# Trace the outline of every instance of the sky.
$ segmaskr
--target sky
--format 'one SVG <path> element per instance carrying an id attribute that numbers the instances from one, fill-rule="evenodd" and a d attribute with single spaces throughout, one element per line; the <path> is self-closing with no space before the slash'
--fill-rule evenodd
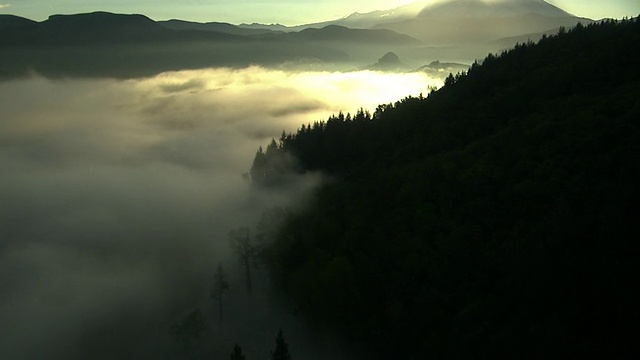
<path id="1" fill-rule="evenodd" d="M 354 0 L 350 1 L 336 0 L 185 0 L 181 1 L 165 0 L 36 0 L 0 0 L 0 13 L 12 14 L 40 21 L 52 14 L 66 14 L 88 12 L 101 10 L 119 13 L 140 13 L 148 16 L 155 20 L 163 20 L 175 18 L 201 22 L 214 21 L 227 22 L 236 24 L 257 22 L 262 23 L 278 23 L 286 25 L 296 25 L 336 19 L 357 12 L 392 9 L 413 2 L 406 0 Z M 577 0 L 549 0 L 546 1 L 575 15 L 594 19 L 632 17 L 640 14 L 640 0 L 615 0 L 599 1 Z"/>

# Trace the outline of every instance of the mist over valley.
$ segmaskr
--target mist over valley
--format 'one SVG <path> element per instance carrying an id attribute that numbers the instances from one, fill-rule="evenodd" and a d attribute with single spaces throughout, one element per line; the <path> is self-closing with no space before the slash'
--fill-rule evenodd
<path id="1" fill-rule="evenodd" d="M 640 299 L 629 290 L 635 282 L 638 227 L 633 218 L 638 201 L 638 140 L 640 60 L 632 50 L 639 42 L 639 19 L 597 21 L 576 16 L 542 0 L 436 0 L 294 26 L 152 19 L 144 15 L 103 12 L 52 15 L 43 22 L 0 13 L 0 355 L 1 359 L 226 359 L 340 359 L 580 358 L 589 355 L 622 358 L 640 356 L 633 327 L 640 319 L 632 308 Z"/>
<path id="2" fill-rule="evenodd" d="M 290 308 L 272 301 L 264 270 L 256 270 L 256 289 L 250 296 L 245 293 L 241 267 L 229 246 L 228 233 L 235 228 L 257 224 L 262 212 L 273 207 L 299 207 L 320 179 L 317 173 L 301 176 L 285 190 L 267 191 L 253 188 L 246 176 L 256 150 L 284 131 L 293 132 L 303 123 L 311 123 L 335 113 L 397 100 L 408 92 L 417 95 L 442 82 L 420 74 L 290 72 L 251 67 L 243 69 L 224 68 L 164 73 L 154 77 L 133 80 L 95 79 L 50 80 L 40 77 L 0 82 L 0 106 L 4 112 L 0 126 L 1 210 L 1 274 L 0 318 L 3 325 L 0 355 L 8 359 L 38 359 L 45 353 L 54 358 L 106 358 L 140 356 L 161 359 L 181 356 L 168 330 L 194 309 L 202 309 L 209 324 L 208 336 L 215 338 L 208 350 L 213 356 L 226 357 L 235 343 L 241 343 L 248 357 L 268 353 L 279 328 L 283 329 L 293 351 L 310 359 L 340 358 L 328 345 L 310 335 Z M 224 322 L 218 325 L 214 301 L 208 296 L 216 266 L 220 262 L 229 275 L 230 290 L 225 302 Z"/>

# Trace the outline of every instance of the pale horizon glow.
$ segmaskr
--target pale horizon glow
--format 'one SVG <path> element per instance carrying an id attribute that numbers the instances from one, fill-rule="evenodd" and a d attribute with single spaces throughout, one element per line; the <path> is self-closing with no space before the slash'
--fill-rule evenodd
<path id="1" fill-rule="evenodd" d="M 155 20 L 181 19 L 190 21 L 207 22 L 215 21 L 236 24 L 254 22 L 268 24 L 277 23 L 285 25 L 297 25 L 339 19 L 355 12 L 363 13 L 379 10 L 388 10 L 412 3 L 408 0 L 376 0 L 372 1 L 358 0 L 347 2 L 336 0 L 309 1 L 275 0 L 266 1 L 256 0 L 233 1 L 229 0 L 214 0 L 205 3 L 199 0 L 186 0 L 178 3 L 167 0 L 130 1 L 126 0 L 89 0 L 85 1 L 65 0 L 53 2 L 46 0 L 15 0 L 0 5 L 0 14 L 11 14 L 41 21 L 54 14 L 69 14 L 99 11 L 107 11 L 117 13 L 136 13 L 145 15 Z M 595 19 L 633 17 L 640 15 L 640 0 L 614 0 L 598 2 L 579 0 L 547 0 L 547 2 L 577 16 Z"/>

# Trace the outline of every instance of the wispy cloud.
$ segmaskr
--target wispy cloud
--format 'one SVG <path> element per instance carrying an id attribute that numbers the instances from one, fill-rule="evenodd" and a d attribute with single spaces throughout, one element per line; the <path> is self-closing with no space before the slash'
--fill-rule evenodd
<path id="1" fill-rule="evenodd" d="M 7 8 L 11 6 L 11 4 L 0 4 L 0 9 L 2 9 Z"/>

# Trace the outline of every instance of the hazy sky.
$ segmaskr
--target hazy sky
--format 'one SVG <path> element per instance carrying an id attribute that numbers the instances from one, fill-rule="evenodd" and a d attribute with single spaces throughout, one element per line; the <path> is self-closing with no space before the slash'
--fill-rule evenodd
<path id="1" fill-rule="evenodd" d="M 350 1 L 334 0 L 187 0 L 180 1 L 164 0 L 45 0 L 0 0 L 0 13 L 7 13 L 22 16 L 36 20 L 45 20 L 50 14 L 87 12 L 100 10 L 123 13 L 142 13 L 156 20 L 175 18 L 196 21 L 221 21 L 233 23 L 249 22 L 278 23 L 293 25 L 333 19 L 353 13 L 393 8 L 413 2 L 409 0 L 354 0 Z M 640 12 L 640 0 L 615 0 L 599 1 L 577 0 L 549 0 L 547 1 L 575 15 L 598 19 L 606 17 L 621 18 L 625 16 L 637 16 Z"/>

